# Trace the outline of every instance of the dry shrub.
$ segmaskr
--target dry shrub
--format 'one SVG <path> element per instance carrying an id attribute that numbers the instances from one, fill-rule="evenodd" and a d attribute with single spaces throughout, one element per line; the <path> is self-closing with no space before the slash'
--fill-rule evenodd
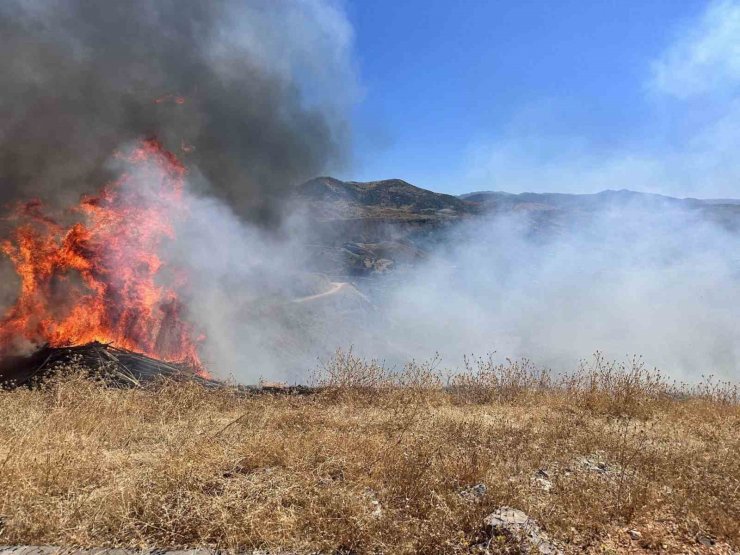
<path id="1" fill-rule="evenodd" d="M 649 418 L 651 411 L 660 406 L 660 401 L 672 399 L 676 395 L 677 386 L 666 381 L 659 370 L 647 368 L 641 357 L 634 357 L 626 362 L 609 361 L 597 352 L 591 360 L 582 362 L 574 373 L 563 376 L 560 385 L 581 407 L 594 414 L 617 417 Z"/>
<path id="2" fill-rule="evenodd" d="M 452 375 L 448 381 L 450 392 L 457 402 L 468 403 L 514 402 L 551 389 L 554 383 L 548 370 L 536 367 L 530 360 L 513 361 L 508 358 L 506 363 L 495 363 L 491 354 L 484 358 L 464 358 L 464 369 L 460 372 Z"/>
<path id="3" fill-rule="evenodd" d="M 552 375 L 522 361 L 496 365 L 489 358 L 473 360 L 462 374 L 446 378 L 436 359 L 393 371 L 376 362 L 367 362 L 350 352 L 341 352 L 316 373 L 316 394 L 304 396 L 252 395 L 233 387 L 210 391 L 193 384 L 166 382 L 142 389 L 113 389 L 74 368 L 37 389 L 0 392 L 0 544 L 45 544 L 89 546 L 174 547 L 210 546 L 230 550 L 263 549 L 356 553 L 464 553 L 481 537 L 482 517 L 505 504 L 528 512 L 568 551 L 627 551 L 640 546 L 625 533 L 629 527 L 643 532 L 643 547 L 679 552 L 696 550 L 699 535 L 716 538 L 718 549 L 738 548 L 740 540 L 740 412 L 734 385 L 711 383 L 689 387 L 667 383 L 636 361 L 620 367 L 597 358 L 571 375 Z"/>
<path id="4" fill-rule="evenodd" d="M 383 365 L 375 360 L 368 361 L 356 355 L 351 348 L 347 352 L 339 348 L 330 360 L 320 366 L 314 374 L 312 378 L 313 385 L 324 389 L 361 392 L 366 390 L 371 391 L 387 387 L 393 383 L 394 374 Z"/>

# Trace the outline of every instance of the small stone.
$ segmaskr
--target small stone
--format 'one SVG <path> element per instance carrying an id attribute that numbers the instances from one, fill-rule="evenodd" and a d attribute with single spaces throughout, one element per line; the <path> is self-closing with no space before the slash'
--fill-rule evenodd
<path id="1" fill-rule="evenodd" d="M 637 530 L 633 529 L 631 529 L 627 531 L 632 540 L 638 540 L 642 538 L 642 534 Z"/>
<path id="2" fill-rule="evenodd" d="M 472 555 L 491 555 L 490 546 L 490 541 L 485 541 L 487 542 L 483 542 L 476 544 L 472 545 L 469 549 L 469 553 Z"/>
<path id="3" fill-rule="evenodd" d="M 710 547 L 714 546 L 716 542 L 715 539 L 709 536 L 703 535 L 701 535 L 697 537 L 697 542 L 706 547 Z"/>
<path id="4" fill-rule="evenodd" d="M 499 528 L 507 530 L 513 528 L 519 528 L 528 523 L 530 519 L 528 515 L 522 511 L 508 507 L 501 507 L 486 517 L 484 521 L 485 525 L 492 529 L 499 529 Z"/>
<path id="5" fill-rule="evenodd" d="M 528 551 L 538 553 L 542 555 L 558 555 L 562 552 L 550 542 L 548 536 L 535 521 L 522 511 L 509 507 L 504 506 L 499 508 L 484 519 L 484 523 L 489 537 L 503 534 L 522 542 Z"/>
<path id="6" fill-rule="evenodd" d="M 382 514 L 382 507 L 379 501 L 375 500 L 374 500 L 370 502 L 373 507 L 371 514 L 373 517 L 378 518 L 383 515 Z"/>
<path id="7" fill-rule="evenodd" d="M 459 493 L 462 497 L 470 501 L 477 501 L 484 497 L 487 491 L 487 487 L 484 483 L 480 483 L 462 489 Z"/>
<path id="8" fill-rule="evenodd" d="M 595 461 L 589 458 L 585 457 L 580 460 L 581 465 L 588 470 L 604 474 L 609 472 L 609 469 L 606 463 L 599 461 Z"/>
<path id="9" fill-rule="evenodd" d="M 538 477 L 537 479 L 536 477 L 536 482 L 542 490 L 546 492 L 550 492 L 551 491 L 553 487 L 553 483 L 549 480 L 544 478 Z"/>
<path id="10" fill-rule="evenodd" d="M 365 496 L 369 501 L 372 508 L 371 513 L 370 513 L 372 517 L 377 518 L 381 517 L 383 512 L 382 504 L 380 502 L 376 497 L 375 493 L 371 488 L 367 488 L 364 493 Z"/>

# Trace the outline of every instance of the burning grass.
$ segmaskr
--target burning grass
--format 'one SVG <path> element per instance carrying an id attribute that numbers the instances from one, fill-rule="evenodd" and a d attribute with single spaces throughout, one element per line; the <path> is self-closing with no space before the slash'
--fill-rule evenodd
<path id="1" fill-rule="evenodd" d="M 142 141 L 127 153 L 117 153 L 115 159 L 121 165 L 122 175 L 95 195 L 85 195 L 78 205 L 52 217 L 40 201 L 35 200 L 19 205 L 7 219 L 14 227 L 10 237 L 0 241 L 0 251 L 12 262 L 19 277 L 18 299 L 0 318 L 0 350 L 4 356 L 27 352 L 30 345 L 70 346 L 96 341 L 110 343 L 151 356 L 200 367 L 197 346 L 201 338 L 187 319 L 179 296 L 188 281 L 182 271 L 169 266 L 161 256 L 162 247 L 175 237 L 175 223 L 187 213 L 188 207 L 183 198 L 187 170 L 174 154 L 168 151 L 155 138 Z M 71 217 L 75 224 L 61 223 Z"/>
<path id="2" fill-rule="evenodd" d="M 163 383 L 143 389 L 111 389 L 73 372 L 38 389 L 0 392 L 0 543 L 146 547 L 211 546 L 235 550 L 259 548 L 352 553 L 463 553 L 483 539 L 482 518 L 503 504 L 521 509 L 536 520 L 567 551 L 607 552 L 658 549 L 675 552 L 731 550 L 740 547 L 740 412 L 737 389 L 729 385 L 675 386 L 633 361 L 627 366 L 612 365 L 599 358 L 570 376 L 556 377 L 522 362 L 497 366 L 486 360 L 470 361 L 465 373 L 448 379 L 431 364 L 411 364 L 397 373 L 341 352 L 315 377 L 320 389 L 310 396 L 249 395 L 235 388 L 207 389 L 192 383 Z M 516 547 L 494 542 L 494 549 Z"/>

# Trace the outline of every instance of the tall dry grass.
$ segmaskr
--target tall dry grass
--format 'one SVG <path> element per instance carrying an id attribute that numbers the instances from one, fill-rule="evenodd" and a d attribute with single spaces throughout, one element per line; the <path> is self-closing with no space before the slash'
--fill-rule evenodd
<path id="1" fill-rule="evenodd" d="M 503 504 L 528 512 L 566 551 L 607 552 L 658 550 L 670 552 L 737 550 L 740 546 L 740 418 L 737 387 L 709 381 L 694 387 L 671 384 L 636 359 L 622 365 L 598 357 L 569 375 L 555 376 L 525 361 L 496 364 L 490 358 L 468 360 L 464 372 L 449 376 L 434 361 L 393 371 L 341 351 L 315 375 L 316 393 L 304 396 L 250 395 L 235 388 L 208 390 L 192 384 L 161 383 L 145 389 L 113 389 L 74 370 L 36 389 L 0 392 L 0 543 L 143 547 L 212 546 L 235 551 L 258 548 L 337 553 L 463 553 L 482 538 L 482 517 Z M 467 489 L 485 483 L 485 491 Z"/>

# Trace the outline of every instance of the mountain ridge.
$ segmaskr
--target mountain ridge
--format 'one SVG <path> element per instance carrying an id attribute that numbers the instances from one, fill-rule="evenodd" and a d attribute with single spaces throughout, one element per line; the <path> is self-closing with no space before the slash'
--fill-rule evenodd
<path id="1" fill-rule="evenodd" d="M 347 181 L 328 176 L 319 176 L 302 183 L 295 188 L 294 194 L 314 201 L 333 202 L 340 201 L 393 208 L 403 208 L 411 211 L 452 209 L 463 212 L 475 212 L 475 204 L 483 204 L 503 200 L 522 202 L 538 201 L 550 204 L 565 202 L 571 204 L 587 203 L 592 200 L 642 200 L 684 203 L 694 205 L 740 205 L 740 198 L 713 198 L 677 197 L 663 194 L 637 191 L 625 188 L 619 189 L 607 189 L 594 193 L 526 192 L 514 193 L 506 191 L 481 190 L 455 195 L 437 192 L 414 185 L 400 178 L 396 178 L 368 181 Z"/>
<path id="2" fill-rule="evenodd" d="M 323 175 L 294 187 L 294 198 L 310 222 L 310 243 L 314 245 L 311 257 L 314 266 L 329 275 L 369 275 L 415 264 L 442 243 L 455 237 L 447 233 L 460 223 L 489 215 L 515 214 L 526 219 L 532 234 L 539 237 L 556 235 L 603 209 L 638 209 L 646 219 L 663 210 L 685 210 L 707 221 L 735 231 L 740 231 L 740 199 L 685 199 L 624 189 L 585 194 L 559 193 L 511 193 L 499 191 L 479 191 L 456 196 L 420 188 L 398 178 L 364 182 L 341 180 Z"/>
<path id="3" fill-rule="evenodd" d="M 390 179 L 364 182 L 352 181 L 343 181 L 332 177 L 324 176 L 311 179 L 297 186 L 294 191 L 294 195 L 309 201 L 334 204 L 336 209 L 355 207 L 375 207 L 389 211 L 399 210 L 412 214 L 432 214 L 444 210 L 447 214 L 473 212 L 476 205 L 457 196 L 436 192 L 413 185 L 401 179 Z M 386 212 L 385 216 L 390 216 L 393 212 Z"/>
<path id="4" fill-rule="evenodd" d="M 591 200 L 633 201 L 640 200 L 653 202 L 658 201 L 673 203 L 682 203 L 694 205 L 740 205 L 740 199 L 703 199 L 692 197 L 677 197 L 656 193 L 647 193 L 624 188 L 619 190 L 607 189 L 594 193 L 540 193 L 530 192 L 514 193 L 503 191 L 476 191 L 459 195 L 459 198 L 470 201 L 484 203 L 498 200 L 521 201 L 530 202 L 534 200 L 561 201 L 573 203 L 585 203 Z"/>

